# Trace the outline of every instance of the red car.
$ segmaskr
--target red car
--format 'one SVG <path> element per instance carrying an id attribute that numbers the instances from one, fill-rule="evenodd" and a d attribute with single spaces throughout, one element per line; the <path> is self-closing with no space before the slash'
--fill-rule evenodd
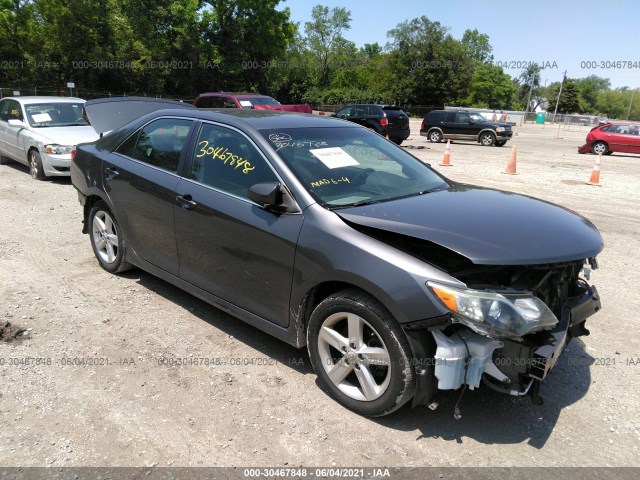
<path id="1" fill-rule="evenodd" d="M 592 152 L 596 154 L 602 154 L 606 155 L 614 152 L 627 153 L 640 153 L 640 125 L 632 123 L 621 123 L 609 123 L 595 127 L 587 134 L 586 142 L 583 146 L 579 147 L 578 152 L 582 154 Z"/>
<path id="2" fill-rule="evenodd" d="M 304 113 L 313 113 L 310 104 L 284 105 L 273 98 L 268 96 L 256 93 L 234 92 L 209 92 L 200 94 L 194 101 L 195 106 L 201 108 L 239 108 L 244 109 L 267 110 L 286 111 Z"/>

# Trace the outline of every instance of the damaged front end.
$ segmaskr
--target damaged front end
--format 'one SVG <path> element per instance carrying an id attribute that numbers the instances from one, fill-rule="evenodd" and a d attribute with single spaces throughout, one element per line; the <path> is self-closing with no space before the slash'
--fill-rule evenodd
<path id="1" fill-rule="evenodd" d="M 583 260 L 553 264 L 521 266 L 477 266 L 467 264 L 463 270 L 451 272 L 452 276 L 465 284 L 467 288 L 457 288 L 433 282 L 427 282 L 428 288 L 451 314 L 440 319 L 439 325 L 426 328 L 418 323 L 405 328 L 416 355 L 417 393 L 413 404 L 426 404 L 433 408 L 437 407 L 437 391 L 478 388 L 481 381 L 495 390 L 515 396 L 530 394 L 535 403 L 542 403 L 538 393 L 539 384 L 553 367 L 567 343 L 574 337 L 589 334 L 584 321 L 602 307 L 596 288 L 587 283 L 591 269 L 597 268 L 596 258 L 590 258 L 586 269 Z"/>

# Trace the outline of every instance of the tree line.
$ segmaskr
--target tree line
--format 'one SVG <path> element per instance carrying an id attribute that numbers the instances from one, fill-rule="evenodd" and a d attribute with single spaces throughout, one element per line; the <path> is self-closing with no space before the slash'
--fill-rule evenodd
<path id="1" fill-rule="evenodd" d="M 553 112 L 560 83 L 541 86 L 540 77 L 544 66 L 533 63 L 525 65 L 520 76 L 510 77 L 494 59 L 488 35 L 467 29 L 459 40 L 453 37 L 445 26 L 424 16 L 405 21 L 387 32 L 387 41 L 358 47 L 346 37 L 353 21 L 348 8 L 315 5 L 311 20 L 301 25 L 291 21 L 289 7 L 281 8 L 281 0 L 0 0 L 0 86 L 4 95 L 15 89 L 49 88 L 64 94 L 68 82 L 73 82 L 79 94 L 99 93 L 160 95 L 189 99 L 204 91 L 260 91 L 287 103 L 336 104 L 363 102 L 434 105 L 457 105 L 501 109 L 531 110 L 545 98 L 549 99 L 548 109 Z M 631 118 L 640 119 L 640 102 L 632 103 L 632 91 L 626 88 L 612 89 L 608 79 L 592 76 L 579 79 L 565 79 L 557 113 L 607 114 L 613 118 L 626 118 L 631 104 Z"/>

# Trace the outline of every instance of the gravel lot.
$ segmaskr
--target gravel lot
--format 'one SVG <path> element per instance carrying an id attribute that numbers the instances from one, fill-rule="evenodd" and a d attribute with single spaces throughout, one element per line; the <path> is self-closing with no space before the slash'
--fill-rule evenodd
<path id="1" fill-rule="evenodd" d="M 466 392 L 461 405 L 463 420 L 453 420 L 454 394 L 434 412 L 424 407 L 405 407 L 391 416 L 373 420 L 361 417 L 339 406 L 318 388 L 306 351 L 294 349 L 138 269 L 116 277 L 99 269 L 87 236 L 81 234 L 81 208 L 69 179 L 34 182 L 23 165 L 0 165 L 0 329 L 8 321 L 16 330 L 2 334 L 9 337 L 24 329 L 19 341 L 0 342 L 0 466 L 441 466 L 640 466 L 640 330 L 638 320 L 640 280 L 640 156 L 616 154 L 602 158 L 601 187 L 586 186 L 596 157 L 576 154 L 589 128 L 560 129 L 552 126 L 528 125 L 519 128 L 519 135 L 501 149 L 456 142 L 451 145 L 452 167 L 439 167 L 445 144 L 430 144 L 419 135 L 419 121 L 412 121 L 412 135 L 404 146 L 454 180 L 520 192 L 562 204 L 588 217 L 601 231 L 606 245 L 592 278 L 601 295 L 604 309 L 586 323 L 592 334 L 573 342 L 542 386 L 543 406 L 483 389 Z M 165 359 L 218 359 L 219 365 L 166 365 Z M 503 175 L 512 145 L 517 145 L 517 176 Z"/>

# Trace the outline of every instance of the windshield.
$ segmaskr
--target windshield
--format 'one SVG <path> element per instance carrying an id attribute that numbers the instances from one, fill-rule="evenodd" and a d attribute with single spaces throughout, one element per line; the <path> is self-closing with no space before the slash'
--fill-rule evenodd
<path id="1" fill-rule="evenodd" d="M 448 188 L 446 180 L 424 164 L 384 138 L 365 129 L 353 128 L 315 128 L 278 129 L 260 131 L 304 186 L 319 203 L 329 208 L 336 208 L 381 202 Z"/>
<path id="2" fill-rule="evenodd" d="M 46 127 L 81 126 L 89 125 L 87 121 L 83 118 L 82 109 L 83 111 L 83 103 L 42 103 L 38 104 L 25 104 L 26 116 L 30 125 L 35 128 Z"/>
<path id="3" fill-rule="evenodd" d="M 281 103 L 270 97 L 249 97 L 251 98 L 240 99 L 239 102 L 242 106 L 242 108 L 252 108 L 253 105 L 276 105 L 277 107 Z"/>

